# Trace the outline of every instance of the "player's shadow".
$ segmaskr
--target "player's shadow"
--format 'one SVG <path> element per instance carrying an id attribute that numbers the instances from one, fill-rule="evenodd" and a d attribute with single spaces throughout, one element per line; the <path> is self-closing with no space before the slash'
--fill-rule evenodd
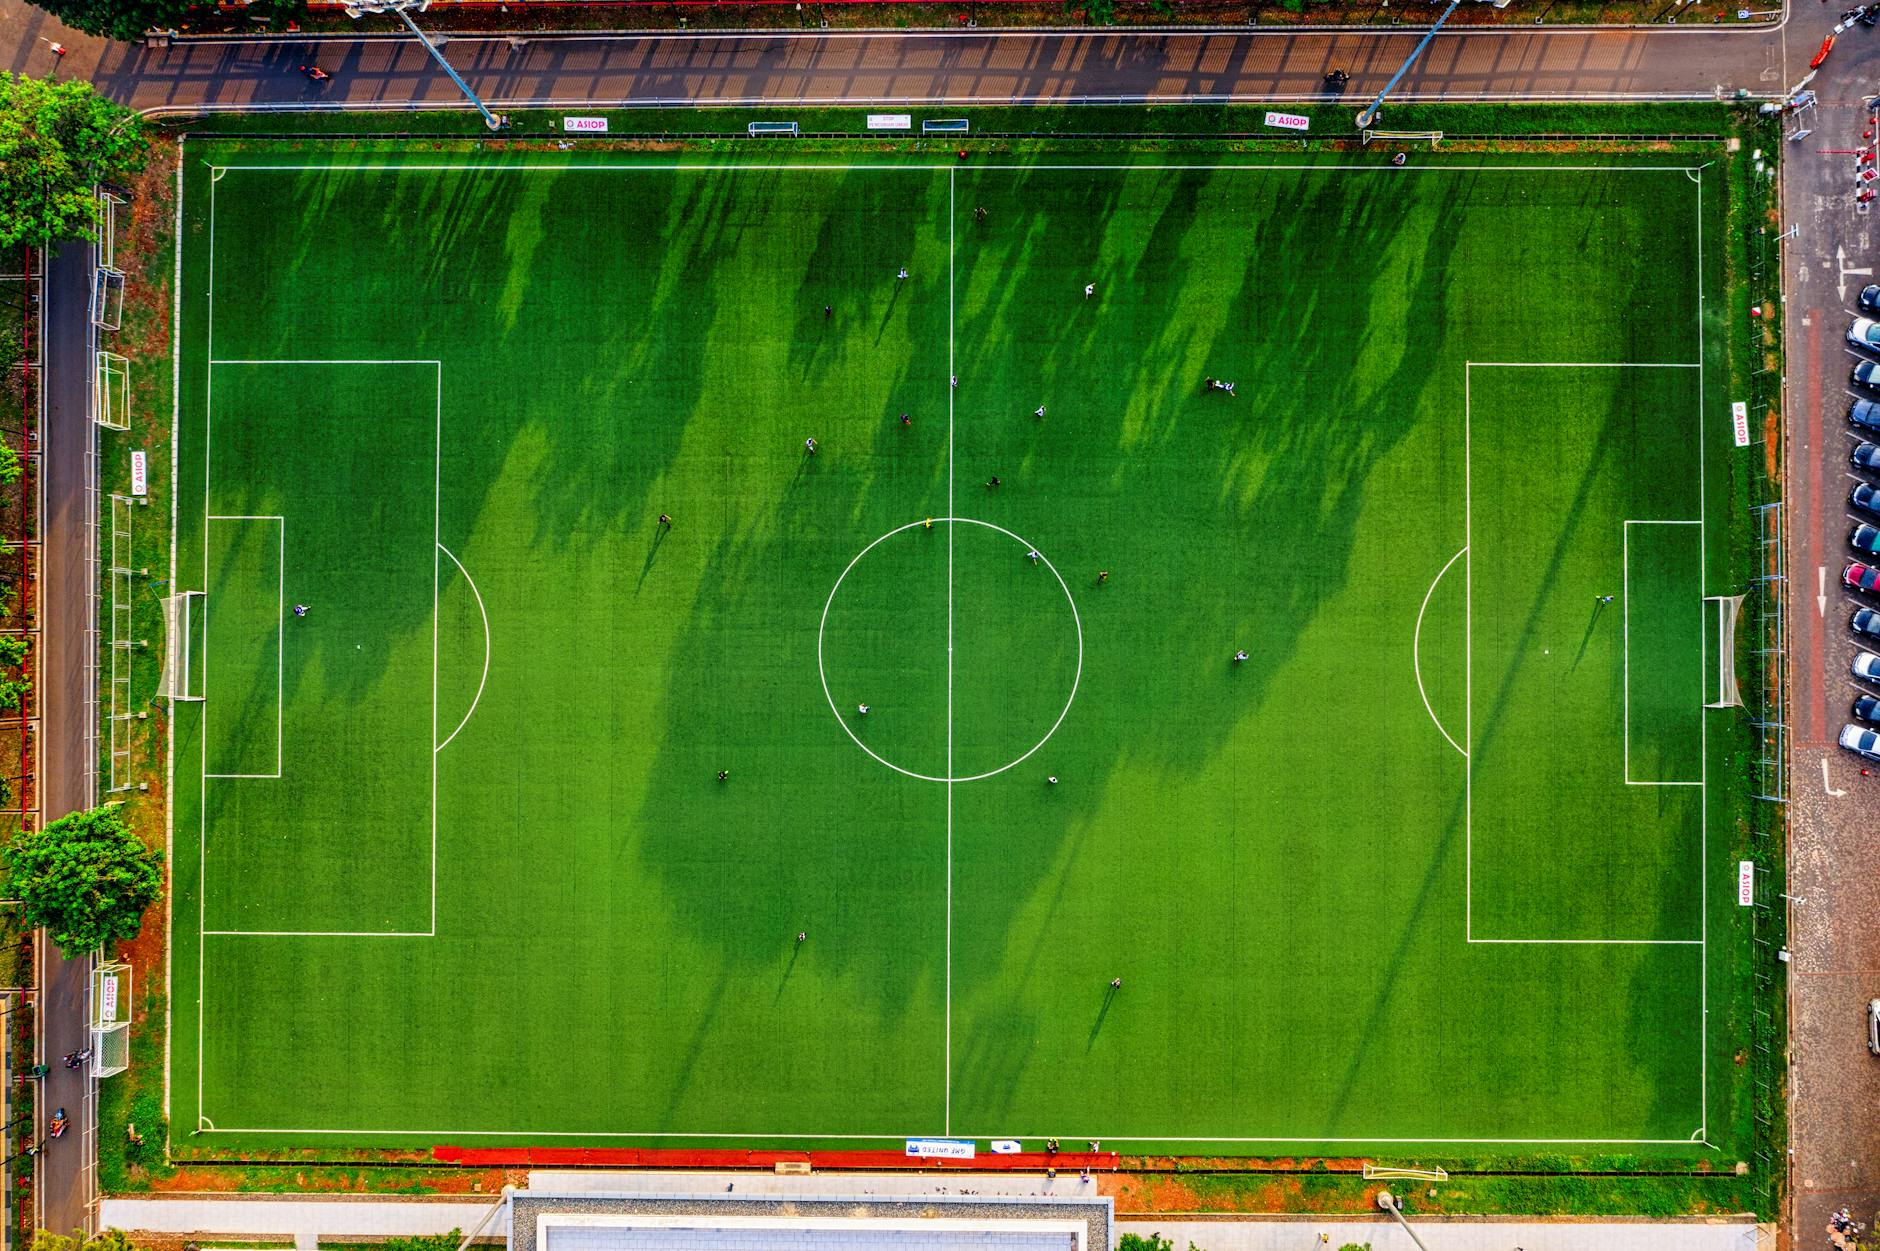
<path id="1" fill-rule="evenodd" d="M 1569 668 L 1569 672 L 1576 670 L 1590 646 L 1590 642 L 1603 616 L 1606 605 L 1603 600 L 1596 600 L 1580 645 L 1572 663 Z"/>
<path id="2" fill-rule="evenodd" d="M 1086 1044 L 1086 1052 L 1092 1051 L 1108 1015 L 1120 991 L 1117 987 L 1107 986 L 1100 1008 L 1087 1037 Z"/>
<path id="3" fill-rule="evenodd" d="M 780 1002 L 793 974 L 802 951 L 803 943 L 794 940 L 791 944 L 791 953 L 780 977 L 773 1000 L 773 1006 Z"/>
<path id="4" fill-rule="evenodd" d="M 889 303 L 878 326 L 874 342 L 874 346 L 879 346 L 888 326 L 892 322 L 902 289 L 908 280 L 897 278 L 894 283 L 893 290 Z"/>
<path id="5" fill-rule="evenodd" d="M 663 524 L 656 524 L 654 534 L 648 548 L 636 586 L 636 592 L 642 587 L 652 568 L 670 528 Z"/>

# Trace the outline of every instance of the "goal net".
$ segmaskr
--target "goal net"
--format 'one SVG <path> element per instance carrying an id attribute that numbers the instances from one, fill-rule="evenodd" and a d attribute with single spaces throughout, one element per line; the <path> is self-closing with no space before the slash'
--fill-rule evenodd
<path id="1" fill-rule="evenodd" d="M 1428 142 L 1433 148 L 1439 145 L 1444 136 L 1443 131 L 1397 131 L 1366 128 L 1362 132 L 1362 143 L 1367 146 L 1374 142 L 1403 143 Z"/>
<path id="2" fill-rule="evenodd" d="M 130 390 L 127 359 L 119 354 L 99 350 L 96 355 L 96 419 L 99 425 L 114 430 L 128 430 L 130 414 Z"/>
<path id="3" fill-rule="evenodd" d="M 124 1071 L 129 1065 L 129 1029 L 132 1013 L 131 990 L 131 969 L 128 964 L 113 961 L 97 964 L 91 972 L 89 1014 L 92 1075 L 100 1078 L 108 1077 Z"/>
<path id="4" fill-rule="evenodd" d="M 1744 597 L 1743 593 L 1733 596 L 1711 596 L 1705 598 L 1717 606 L 1717 699 L 1705 706 L 1715 708 L 1741 706 L 1743 701 L 1738 684 L 1736 669 L 1736 627 Z"/>
<path id="5" fill-rule="evenodd" d="M 99 266 L 94 270 L 92 287 L 91 320 L 96 327 L 116 331 L 121 325 L 125 283 L 125 275 L 119 270 L 106 266 Z"/>
<path id="6" fill-rule="evenodd" d="M 166 631 L 162 668 L 157 695 L 175 701 L 199 701 L 204 697 L 197 688 L 198 678 L 192 667 L 193 636 L 196 625 L 195 619 L 206 594 L 200 591 L 187 591 L 162 599 Z"/>

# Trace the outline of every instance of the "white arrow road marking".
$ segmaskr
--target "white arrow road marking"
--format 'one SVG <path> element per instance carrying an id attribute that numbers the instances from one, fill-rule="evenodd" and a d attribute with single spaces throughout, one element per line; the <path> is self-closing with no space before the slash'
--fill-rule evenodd
<path id="1" fill-rule="evenodd" d="M 1847 791 L 1834 788 L 1829 784 L 1828 765 L 1827 757 L 1823 757 L 1821 761 L 1824 789 L 1829 797 L 1840 797 L 1845 795 Z"/>

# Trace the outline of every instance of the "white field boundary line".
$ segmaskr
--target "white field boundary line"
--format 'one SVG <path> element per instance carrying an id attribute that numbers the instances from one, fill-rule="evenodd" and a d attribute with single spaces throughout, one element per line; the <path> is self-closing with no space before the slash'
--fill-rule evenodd
<path id="1" fill-rule="evenodd" d="M 198 1132 L 223 1134 L 418 1137 L 439 1141 L 455 1138 L 534 1137 L 540 1138 L 769 1140 L 808 1139 L 847 1141 L 903 1142 L 907 1133 L 833 1134 L 804 1131 L 706 1133 L 646 1131 L 436 1129 L 362 1130 L 339 1128 L 253 1128 L 205 1126 Z M 1519 1138 L 1429 1137 L 1221 1136 L 1148 1136 L 1094 1132 L 1082 1128 L 1069 1137 L 1132 1143 L 1417 1144 L 1555 1145 L 1692 1145 L 1693 1138 Z M 1051 1134 L 1009 1132 L 1010 1126 L 968 1133 L 962 1129 L 957 1136 L 977 1138 L 1048 1138 Z"/>
<path id="2" fill-rule="evenodd" d="M 198 1064 L 197 1103 L 200 1132 L 232 1134 L 277 1135 L 452 1137 L 524 1137 L 548 1135 L 557 1137 L 615 1139 L 768 1139 L 813 1137 L 839 1141 L 892 1141 L 905 1137 L 903 1132 L 887 1134 L 762 1133 L 679 1133 L 659 1131 L 617 1131 L 341 1129 L 307 1128 L 220 1128 L 202 1113 L 204 1003 L 206 986 L 203 967 L 203 949 L 207 944 L 198 942 Z M 1661 1145 L 1688 1145 L 1697 1135 L 1690 1138 L 1537 1138 L 1447 1137 L 1201 1136 L 1124 1136 L 1097 1134 L 1096 1138 L 1108 1136 L 1120 1141 L 1273 1144 L 1322 1143 L 1434 1144 L 1634 1146 Z M 438 470 L 441 493 L 441 361 L 431 360 L 321 360 L 217 361 L 213 354 L 214 245 L 216 213 L 215 185 L 231 168 L 247 171 L 309 171 L 397 170 L 454 172 L 477 170 L 528 172 L 533 167 L 502 165 L 460 165 L 434 166 L 398 163 L 349 165 L 267 165 L 215 167 L 211 183 L 209 247 L 208 340 L 211 371 L 216 364 L 432 364 L 439 369 Z M 436 926 L 435 764 L 433 778 L 432 929 L 425 933 L 310 931 L 210 931 L 198 924 L 201 936 L 317 937 L 435 937 Z M 1625 165 L 1569 166 L 1449 165 L 1410 167 L 1417 170 L 1540 172 L 1688 172 L 1694 167 Z M 989 169 L 1038 172 L 1040 168 L 1093 171 L 1134 170 L 1189 170 L 1194 165 L 1057 165 L 1045 167 L 1012 164 L 984 166 Z M 1458 556 L 1468 553 L 1466 538 L 1469 485 L 1467 399 L 1469 370 L 1477 363 L 1487 367 L 1561 367 L 1557 362 L 1465 362 L 1465 545 Z M 884 167 L 825 164 L 744 165 L 751 170 L 839 170 L 878 169 Z M 1486 943 L 1554 942 L 1599 945 L 1633 945 L 1637 943 L 1657 943 L 1662 940 L 1514 940 L 1476 939 L 1471 935 L 1468 941 Z M 706 172 L 707 167 L 682 165 L 608 165 L 590 166 L 558 166 L 554 169 L 667 169 Z M 1576 367 L 1660 367 L 1701 369 L 1701 365 L 1642 363 L 1630 365 L 1607 362 L 1585 362 Z M 1292 170 L 1302 168 L 1299 164 L 1252 164 L 1207 167 L 1211 169 Z M 1399 174 L 1404 170 L 1393 167 L 1314 165 L 1315 170 L 1382 172 L 1385 167 Z M 952 460 L 953 396 L 949 379 L 949 502 L 952 496 Z M 951 808 L 949 784 L 948 972 L 950 978 Z M 950 165 L 899 165 L 886 168 L 901 170 L 948 168 L 952 179 L 957 167 Z M 206 873 L 199 868 L 199 917 L 206 908 Z M 947 1129 L 950 1134 L 950 990 L 947 1004 L 949 1065 L 947 1088 L 949 1106 Z M 1465 561 L 1465 576 L 1470 587 L 1464 599 L 1472 603 L 1472 561 Z M 1472 665 L 1465 666 L 1465 691 L 1472 687 Z M 206 856 L 206 832 L 199 836 L 199 856 Z M 949 326 L 949 365 L 953 364 L 952 322 Z M 208 444 L 205 438 L 205 501 L 207 494 Z M 1472 717 L 1472 698 L 1465 698 L 1465 717 Z M 952 255 L 949 262 L 950 307 L 952 299 Z M 1467 627 L 1468 646 L 1472 647 L 1472 618 Z M 1671 940 L 1671 945 L 1684 945 L 1693 940 Z M 179 235 L 177 267 L 181 271 Z M 951 533 L 952 510 L 949 506 L 949 529 Z M 436 682 L 435 641 L 433 678 Z M 1473 853 L 1465 840 L 1465 854 Z M 177 302 L 181 303 L 179 280 Z M 436 715 L 434 690 L 433 722 Z M 205 585 L 207 555 L 205 542 Z M 436 610 L 434 595 L 434 633 Z"/>
<path id="3" fill-rule="evenodd" d="M 1484 164 L 1375 165 L 1292 163 L 1217 163 L 1197 162 L 1128 165 L 1110 164 L 979 164 L 975 169 L 1031 173 L 1113 171 L 1287 171 L 1387 173 L 1396 176 L 1419 172 L 1622 173 L 1692 173 L 1700 166 L 1624 164 L 1583 166 Z M 258 164 L 214 166 L 219 174 L 229 172 L 427 172 L 439 173 L 648 172 L 723 173 L 725 166 L 698 163 L 621 161 L 616 163 L 512 164 L 472 163 L 450 164 L 369 162 L 353 164 Z M 737 168 L 755 172 L 892 172 L 956 170 L 956 165 L 932 163 L 881 164 L 823 163 L 739 163 Z"/>
<path id="4" fill-rule="evenodd" d="M 957 526 L 954 520 L 955 452 L 955 400 L 957 369 L 955 350 L 956 298 L 956 168 L 948 167 L 948 205 L 949 257 L 948 280 L 949 310 L 948 330 L 947 551 L 947 699 L 946 703 L 947 779 L 945 786 L 945 852 L 946 856 L 944 994 L 945 1016 L 943 1068 L 943 1134 L 951 1133 L 951 1002 L 953 887 L 954 708 L 955 625 L 954 546 Z"/>
<path id="5" fill-rule="evenodd" d="M 279 780 L 284 770 L 284 725 L 283 721 L 285 620 L 285 523 L 282 515 L 221 515 L 204 513 L 205 554 L 207 549 L 208 531 L 211 523 L 270 521 L 277 523 L 279 547 L 277 570 L 277 632 L 276 763 L 273 773 L 223 773 L 203 771 L 203 779 L 232 779 Z M 210 599 L 205 590 L 203 601 L 203 635 L 204 639 L 202 671 L 203 691 L 208 692 L 208 639 Z M 203 737 L 206 764 L 208 732 L 208 702 L 206 697 L 199 721 L 199 732 Z"/>
<path id="6" fill-rule="evenodd" d="M 1472 374 L 1474 368 L 1544 369 L 1549 368 L 1652 369 L 1696 369 L 1701 383 L 1702 365 L 1684 362 L 1537 362 L 1465 361 L 1465 541 L 1464 552 L 1469 554 L 1465 562 L 1465 646 L 1467 675 L 1465 681 L 1465 734 L 1472 744 L 1472 686 L 1473 664 L 1472 615 Z M 1465 943 L 1470 945 L 1603 946 L 1705 946 L 1705 938 L 1687 939 L 1558 938 L 1487 938 L 1474 936 L 1472 925 L 1473 761 L 1465 752 Z"/>
<path id="7" fill-rule="evenodd" d="M 469 722 L 475 712 L 485 688 L 489 671 L 492 648 L 492 638 L 484 602 L 473 579 L 459 558 L 440 543 L 438 547 L 458 569 L 469 586 L 478 608 L 484 633 L 485 651 L 481 677 L 475 695 L 462 719 L 448 737 L 434 747 L 434 752 L 441 752 L 461 731 Z"/>
<path id="8" fill-rule="evenodd" d="M 1413 669 L 1422 703 L 1431 721 L 1445 740 L 1466 760 L 1468 753 L 1447 731 L 1435 713 L 1426 692 L 1420 669 L 1420 638 L 1427 609 L 1435 590 L 1449 570 L 1467 551 L 1466 546 L 1457 551 L 1442 568 L 1431 582 L 1419 609 L 1413 636 Z"/>
<path id="9" fill-rule="evenodd" d="M 175 496 L 178 481 L 181 410 L 182 229 L 173 231 L 173 294 L 171 347 L 172 361 L 172 417 L 169 488 L 172 494 L 168 587 L 175 594 L 178 560 Z M 174 1045 L 174 982 L 175 880 L 172 876 L 170 905 L 164 909 L 164 1010 L 162 1108 L 166 1120 L 171 1117 Z M 165 735 L 166 801 L 164 805 L 165 845 L 166 863 L 175 866 L 175 838 L 176 708 L 172 700 L 169 733 Z M 184 207 L 183 172 L 187 164 L 187 136 L 179 136 L 174 202 L 179 219 Z"/>
<path id="10" fill-rule="evenodd" d="M 1638 780 L 1633 778 L 1630 764 L 1629 628 L 1629 551 L 1630 527 L 1637 525 L 1689 525 L 1702 526 L 1701 520 L 1675 520 L 1625 519 L 1622 524 L 1622 609 L 1623 725 L 1624 749 L 1623 782 L 1629 786 L 1703 786 L 1703 780 Z M 1700 685 L 1699 719 L 1702 720 L 1702 693 Z M 1700 647 L 1700 672 L 1703 666 Z"/>
<path id="11" fill-rule="evenodd" d="M 1702 785 L 1700 791 L 1700 986 L 1700 1112 L 1698 1129 L 1693 1136 L 1709 1147 L 1708 1138 L 1708 812 L 1708 714 L 1700 709 L 1700 756 Z M 1705 371 L 1698 369 L 1697 439 L 1699 471 L 1700 557 L 1699 562 L 1700 596 L 1707 591 L 1707 525 L 1708 513 L 1705 439 Z M 1696 284 L 1695 314 L 1700 366 L 1705 356 L 1704 260 L 1703 210 L 1704 192 L 1702 174 L 1704 166 L 1700 164 L 1695 181 L 1695 262 Z M 1701 672 L 1702 656 L 1700 647 L 1699 666 Z"/>

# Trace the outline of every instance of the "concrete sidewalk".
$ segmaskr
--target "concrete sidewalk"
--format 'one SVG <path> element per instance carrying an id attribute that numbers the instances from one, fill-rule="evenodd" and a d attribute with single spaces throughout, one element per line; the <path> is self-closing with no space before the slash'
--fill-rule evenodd
<path id="1" fill-rule="evenodd" d="M 1766 1226 L 1766 1242 L 1759 1241 L 1759 1226 L 1748 1221 L 1707 1223 L 1639 1221 L 1555 1221 L 1417 1220 L 1412 1224 L 1427 1251 L 1754 1251 L 1775 1246 L 1774 1225 Z M 1191 1243 L 1202 1251 L 1333 1251 L 1350 1244 L 1370 1247 L 1372 1251 L 1418 1251 L 1418 1247 L 1393 1221 L 1379 1220 L 1310 1221 L 1294 1219 L 1231 1219 L 1156 1221 L 1118 1220 L 1116 1230 L 1145 1237 L 1156 1233 L 1173 1243 L 1175 1251 L 1187 1251 Z"/>
<path id="2" fill-rule="evenodd" d="M 132 1232 L 194 1235 L 218 1241 L 237 1239 L 278 1242 L 290 1237 L 301 1251 L 313 1251 L 321 1241 L 375 1240 L 383 1237 L 469 1231 L 481 1224 L 501 1196 L 466 1198 L 461 1196 L 409 1197 L 338 1195 L 331 1197 L 191 1194 L 160 1198 L 107 1198 L 102 1201 L 100 1226 Z M 507 1230 L 500 1216 L 483 1231 L 485 1237 L 507 1238 Z"/>

